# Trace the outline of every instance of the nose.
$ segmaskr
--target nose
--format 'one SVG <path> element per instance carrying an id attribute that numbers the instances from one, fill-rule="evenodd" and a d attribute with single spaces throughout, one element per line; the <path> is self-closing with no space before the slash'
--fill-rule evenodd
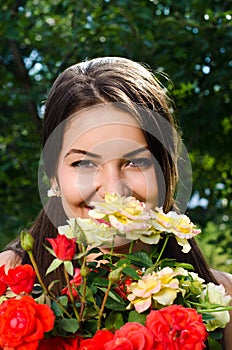
<path id="1" fill-rule="evenodd" d="M 120 167 L 116 164 L 118 163 L 114 161 L 109 161 L 105 163 L 101 165 L 101 166 L 98 170 L 95 177 L 95 188 L 98 194 L 101 198 L 105 198 L 104 197 L 107 192 L 111 193 L 116 192 L 120 194 L 122 196 L 129 196 L 132 194 L 131 185 L 129 181 L 124 176 L 123 172 Z"/>

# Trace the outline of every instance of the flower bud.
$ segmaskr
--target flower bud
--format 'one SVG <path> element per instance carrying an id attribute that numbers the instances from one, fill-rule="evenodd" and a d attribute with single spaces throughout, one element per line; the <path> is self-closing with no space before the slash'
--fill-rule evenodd
<path id="1" fill-rule="evenodd" d="M 20 235 L 21 243 L 22 248 L 27 252 L 31 252 L 33 250 L 34 244 L 34 239 L 30 232 L 26 229 L 22 230 Z"/>
<path id="2" fill-rule="evenodd" d="M 81 268 L 80 273 L 82 277 L 86 277 L 88 275 L 90 271 L 88 267 L 86 265 L 82 265 Z"/>
<path id="3" fill-rule="evenodd" d="M 128 265 L 124 264 L 122 266 L 114 270 L 113 270 L 110 272 L 108 277 L 110 282 L 113 284 L 118 282 L 120 279 L 122 270 Z"/>

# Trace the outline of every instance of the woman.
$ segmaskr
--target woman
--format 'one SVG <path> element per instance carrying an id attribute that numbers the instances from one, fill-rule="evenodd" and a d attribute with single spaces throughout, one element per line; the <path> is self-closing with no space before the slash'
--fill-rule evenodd
<path id="1" fill-rule="evenodd" d="M 95 59 L 72 66 L 62 73 L 54 83 L 47 100 L 44 121 L 43 161 L 45 171 L 51 183 L 53 195 L 35 221 L 31 231 L 35 239 L 34 254 L 43 276 L 52 258 L 43 247 L 46 237 L 57 237 L 57 226 L 65 224 L 67 217 L 78 216 L 86 218 L 92 201 L 102 201 L 105 193 L 116 191 L 124 195 L 132 195 L 145 203 L 149 209 L 161 204 L 166 212 L 176 207 L 175 195 L 178 178 L 178 144 L 177 129 L 171 112 L 172 104 L 161 85 L 151 73 L 141 65 L 124 58 L 107 57 Z M 170 240 L 164 256 L 192 264 L 199 275 L 207 282 L 222 283 L 232 296 L 231 277 L 222 272 L 211 270 L 194 240 L 191 241 L 192 250 L 187 254 L 183 254 L 175 241 Z M 0 255 L 0 265 L 6 264 L 8 268 L 23 263 L 29 263 L 29 259 L 17 242 L 9 245 L 7 250 Z M 225 349 L 231 349 L 230 335 L 231 323 L 225 331 Z M 127 242 L 117 241 L 118 251 L 127 252 Z M 48 275 L 47 280 L 54 280 L 54 276 Z M 138 250 L 143 247 L 135 246 Z"/>

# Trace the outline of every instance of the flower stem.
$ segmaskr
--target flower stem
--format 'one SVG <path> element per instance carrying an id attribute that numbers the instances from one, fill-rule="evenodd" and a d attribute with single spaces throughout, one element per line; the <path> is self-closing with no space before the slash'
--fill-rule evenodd
<path id="1" fill-rule="evenodd" d="M 40 274 L 38 267 L 33 255 L 32 251 L 29 251 L 28 253 L 29 257 L 34 269 L 38 280 L 46 295 L 49 295 L 50 294 L 49 291 L 43 282 L 43 281 Z"/>
<path id="2" fill-rule="evenodd" d="M 232 306 L 224 306 L 216 305 L 213 307 L 204 309 L 203 307 L 201 310 L 202 305 L 201 303 L 193 302 L 194 301 L 189 301 L 190 304 L 195 306 L 199 306 L 200 308 L 196 310 L 201 313 L 207 312 L 211 313 L 209 312 L 216 312 L 227 311 L 232 310 Z"/>
<path id="3" fill-rule="evenodd" d="M 78 313 L 75 303 L 74 297 L 72 292 L 72 288 L 71 287 L 69 278 L 68 273 L 65 268 L 64 266 L 64 274 L 66 281 L 70 297 L 70 298 L 72 305 L 76 318 L 78 321 L 79 323 L 80 321 L 80 315 Z"/>
<path id="4" fill-rule="evenodd" d="M 114 243 L 111 247 L 111 248 L 109 256 L 109 260 L 112 265 L 112 259 L 114 251 Z"/>
<path id="5" fill-rule="evenodd" d="M 87 279 L 88 269 L 86 265 L 87 259 L 86 255 L 83 260 L 82 266 L 81 269 L 82 273 L 84 270 L 83 279 L 83 293 L 81 299 L 81 305 L 80 314 L 80 318 L 81 320 L 85 307 L 86 303 L 86 299 L 87 283 Z"/>
<path id="6" fill-rule="evenodd" d="M 28 254 L 31 262 L 36 274 L 38 280 L 43 290 L 45 295 L 46 295 L 61 308 L 64 313 L 70 318 L 72 318 L 72 317 L 68 312 L 63 306 L 63 305 L 59 303 L 59 302 L 55 297 L 48 289 L 44 283 L 41 276 L 36 262 L 33 255 L 32 251 L 28 251 Z"/>
<path id="7" fill-rule="evenodd" d="M 197 312 L 202 313 L 212 313 L 210 312 L 214 313 L 217 312 L 228 311 L 232 310 L 232 307 L 220 307 L 216 309 L 212 308 L 213 309 L 197 309 Z"/>
<path id="8" fill-rule="evenodd" d="M 81 319 L 85 308 L 86 302 L 86 292 L 87 282 L 87 278 L 85 277 L 83 277 L 83 295 L 81 299 L 81 306 L 80 313 L 80 317 Z"/>
<path id="9" fill-rule="evenodd" d="M 169 239 L 169 235 L 167 234 L 165 238 L 165 242 L 164 243 L 157 259 L 154 265 L 154 270 L 158 265 L 159 263 L 161 258 L 166 246 Z"/>
<path id="10" fill-rule="evenodd" d="M 147 275 L 151 273 L 156 269 L 160 262 L 161 258 L 166 246 L 169 239 L 170 235 L 167 234 L 165 238 L 165 240 L 161 250 L 158 257 L 156 261 L 151 267 L 146 270 L 145 275 Z"/>
<path id="11" fill-rule="evenodd" d="M 99 317 L 97 327 L 98 331 L 101 327 L 101 323 L 104 310 L 107 299 L 112 285 L 112 282 L 109 280 L 108 286 L 103 299 L 101 307 L 99 313 Z"/>
<path id="12" fill-rule="evenodd" d="M 134 241 L 131 241 L 129 248 L 129 254 L 132 254 L 133 251 Z"/>

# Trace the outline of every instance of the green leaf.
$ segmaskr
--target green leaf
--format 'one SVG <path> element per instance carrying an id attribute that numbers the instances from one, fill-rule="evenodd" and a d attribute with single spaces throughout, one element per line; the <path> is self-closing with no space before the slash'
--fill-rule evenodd
<path id="1" fill-rule="evenodd" d="M 100 311 L 99 307 L 97 310 L 96 308 L 87 306 L 84 311 L 83 316 L 85 320 L 89 319 L 89 320 L 94 318 L 97 319 L 99 318 L 99 309 Z"/>
<path id="2" fill-rule="evenodd" d="M 133 278 L 134 280 L 138 280 L 139 278 L 139 276 L 135 269 L 129 266 L 128 266 L 123 269 L 123 273 L 128 276 Z"/>
<path id="3" fill-rule="evenodd" d="M 186 263 L 181 263 L 175 262 L 175 266 L 184 268 L 185 269 L 194 271 L 194 269 L 193 265 Z"/>
<path id="4" fill-rule="evenodd" d="M 109 282 L 108 283 L 108 279 L 107 278 L 97 277 L 93 279 L 93 283 L 94 285 L 107 287 Z"/>
<path id="5" fill-rule="evenodd" d="M 107 319 L 106 318 L 105 327 L 108 329 L 112 331 L 116 331 L 115 330 L 120 328 L 124 323 L 122 313 L 117 312 L 113 311 L 109 314 L 109 315 Z"/>
<path id="6" fill-rule="evenodd" d="M 85 323 L 85 327 L 84 331 L 87 336 L 88 334 L 88 332 L 90 336 L 92 336 L 96 333 L 97 329 L 97 324 L 98 320 L 96 319 L 90 319 L 92 320 L 87 320 Z"/>
<path id="7" fill-rule="evenodd" d="M 55 259 L 54 259 L 49 267 L 46 272 L 46 275 L 57 269 L 63 262 L 63 261 L 57 258 Z"/>
<path id="8" fill-rule="evenodd" d="M 139 266 L 145 267 L 149 267 L 153 265 L 153 262 L 149 255 L 145 252 L 144 251 L 140 251 L 138 252 L 134 252 L 136 253 L 125 255 L 132 261 L 130 262 L 134 263 Z"/>
<path id="9" fill-rule="evenodd" d="M 209 348 L 211 350 L 222 350 L 222 346 L 214 339 L 210 336 L 209 338 L 208 336 L 208 340 Z"/>
<path id="10" fill-rule="evenodd" d="M 74 271 L 72 262 L 67 260 L 65 262 L 64 260 L 64 265 L 65 269 L 68 273 L 69 275 L 73 276 Z"/>
<path id="11" fill-rule="evenodd" d="M 49 247 L 44 244 L 43 245 L 48 252 L 49 250 L 49 253 L 55 257 L 56 257 L 56 256 L 53 249 Z"/>
<path id="12" fill-rule="evenodd" d="M 118 294 L 111 290 L 109 293 L 109 297 L 110 297 L 114 300 L 122 304 L 124 304 L 124 301 L 123 300 Z"/>
<path id="13" fill-rule="evenodd" d="M 178 262 L 174 259 L 164 258 L 166 259 L 162 259 L 160 262 L 161 267 L 163 268 L 167 266 L 170 267 L 181 267 L 187 270 L 192 270 L 193 272 L 194 268 L 191 264 L 186 263 Z"/>
<path id="14" fill-rule="evenodd" d="M 94 254 L 95 253 L 96 254 L 101 253 L 100 249 L 98 248 L 91 248 L 93 249 L 89 249 L 86 254 L 86 256 L 91 255 L 89 254 Z M 102 257 L 99 257 L 100 260 Z M 98 258 L 97 256 L 96 260 Z"/>
<path id="15" fill-rule="evenodd" d="M 134 268 L 130 267 L 131 263 L 132 263 L 130 259 L 123 259 L 119 260 L 116 266 L 119 267 L 120 267 L 126 264 L 127 266 L 123 268 L 122 272 L 126 275 L 132 277 L 134 279 L 138 279 L 139 277 L 139 276 Z"/>
<path id="16" fill-rule="evenodd" d="M 63 319 L 59 322 L 59 326 L 65 331 L 71 333 L 75 333 L 79 328 L 79 324 L 77 320 L 72 318 L 73 319 Z"/>
<path id="17" fill-rule="evenodd" d="M 222 339 L 222 333 L 217 331 L 218 330 L 214 331 L 210 334 L 210 338 L 215 340 L 219 340 Z"/>
<path id="18" fill-rule="evenodd" d="M 87 301 L 93 303 L 95 307 L 95 311 L 97 309 L 99 312 L 99 309 L 96 303 L 96 301 L 93 295 L 93 292 L 91 288 L 87 286 L 86 287 L 86 297 Z M 81 295 L 83 295 L 83 287 L 84 289 L 83 285 L 81 285 L 79 290 Z"/>
<path id="19" fill-rule="evenodd" d="M 120 298 L 120 296 L 116 293 L 111 290 L 110 289 L 108 298 L 110 298 L 114 300 L 116 302 L 122 304 L 124 304 L 124 302 L 122 298 Z M 107 289 L 105 288 L 98 287 L 98 289 L 104 292 L 105 294 Z"/>
<path id="20" fill-rule="evenodd" d="M 97 287 L 93 285 L 91 285 L 90 288 L 93 295 L 96 295 L 97 291 Z"/>
<path id="21" fill-rule="evenodd" d="M 52 309 L 57 317 L 62 316 L 63 316 L 63 312 L 62 308 L 57 304 L 58 303 L 52 302 Z"/>
<path id="22" fill-rule="evenodd" d="M 86 296 L 87 300 L 92 302 L 95 303 L 95 301 L 91 288 L 90 289 L 87 285 L 86 288 Z"/>
<path id="23" fill-rule="evenodd" d="M 59 302 L 62 306 L 67 307 L 68 305 L 68 298 L 65 294 L 64 296 L 60 296 L 58 299 Z"/>
<path id="24" fill-rule="evenodd" d="M 128 322 L 136 322 L 140 323 L 144 325 L 146 320 L 146 316 L 145 314 L 141 314 L 134 310 L 133 310 L 129 313 Z"/>
<path id="25" fill-rule="evenodd" d="M 109 310 L 120 311 L 124 311 L 126 310 L 125 305 L 123 305 L 119 303 L 112 299 L 113 298 L 108 297 L 106 303 L 106 308 L 111 309 Z"/>
<path id="26" fill-rule="evenodd" d="M 128 265 L 132 264 L 131 263 L 131 260 L 129 259 L 123 258 L 125 259 L 121 259 L 117 262 L 116 266 L 119 267 L 125 264 Z"/>
<path id="27" fill-rule="evenodd" d="M 216 317 L 211 314 L 209 313 L 204 313 L 206 312 L 202 313 L 202 316 L 203 322 L 207 323 L 206 322 L 216 319 L 214 318 Z M 200 310 L 199 311 L 200 313 Z"/>

